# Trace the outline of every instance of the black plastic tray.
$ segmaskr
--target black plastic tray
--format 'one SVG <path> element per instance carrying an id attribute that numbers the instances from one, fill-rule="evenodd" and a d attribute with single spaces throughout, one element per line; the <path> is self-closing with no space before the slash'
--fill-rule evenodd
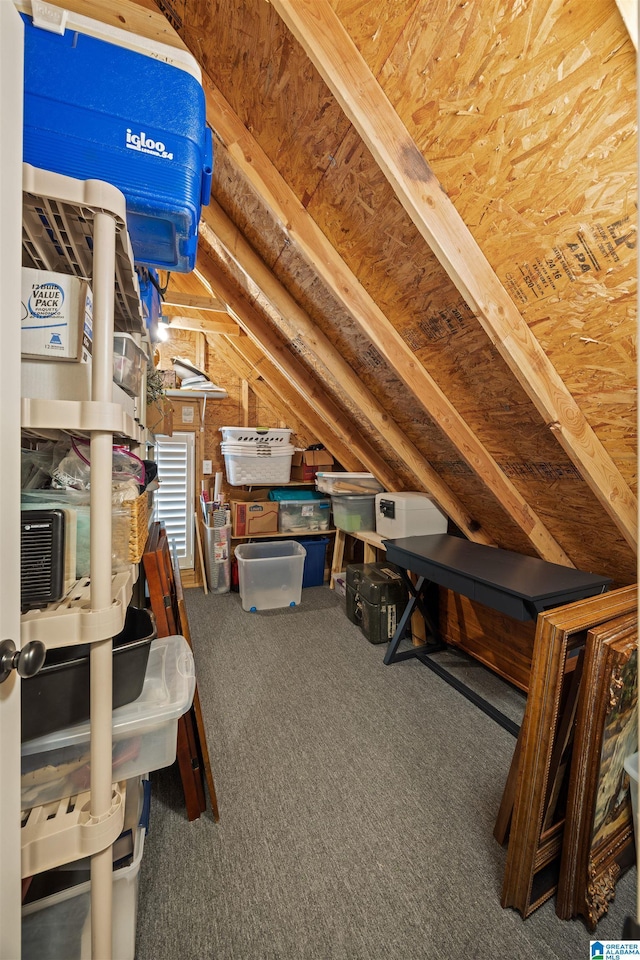
<path id="1" fill-rule="evenodd" d="M 48 652 L 43 666 L 37 675 L 22 680 L 21 693 L 21 741 L 28 741 L 87 720 L 90 715 L 90 687 L 89 644 L 57 649 Z M 126 613 L 124 630 L 113 639 L 113 709 L 137 699 L 142 691 L 151 642 L 157 634 L 154 618 L 150 611 L 129 606 Z"/>

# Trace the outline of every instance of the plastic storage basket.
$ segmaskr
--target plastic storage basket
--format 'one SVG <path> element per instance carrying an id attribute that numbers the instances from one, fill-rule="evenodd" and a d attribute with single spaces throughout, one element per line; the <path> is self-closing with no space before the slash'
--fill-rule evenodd
<path id="1" fill-rule="evenodd" d="M 224 426 L 219 428 L 222 435 L 223 442 L 227 441 L 247 443 L 266 443 L 270 445 L 284 446 L 290 444 L 291 429 L 284 429 L 253 427 L 240 427 Z"/>
<path id="2" fill-rule="evenodd" d="M 43 668 L 35 675 L 22 681 L 21 690 L 21 731 L 23 741 L 39 738 L 74 724 L 88 720 L 90 715 L 90 648 L 88 644 L 73 647 L 48 650 Z M 151 644 L 156 635 L 156 628 L 153 616 L 148 610 L 130 607 L 126 611 L 124 630 L 113 639 L 113 707 L 118 708 L 137 699 L 143 688 Z"/>
<path id="3" fill-rule="evenodd" d="M 91 884 L 89 880 L 22 907 L 22 959 L 27 960 L 91 960 Z M 118 960 L 134 960 L 135 951 L 139 874 L 144 847 L 145 827 L 140 827 L 136 830 L 133 851 L 133 860 L 129 865 L 113 870 L 113 912 L 112 916 L 113 946 L 112 956 Z"/>
<path id="4" fill-rule="evenodd" d="M 242 544 L 236 547 L 235 552 L 238 567 L 239 589 L 243 609 L 253 611 L 294 606 L 300 603 L 306 550 L 301 544 L 295 541 L 267 541 L 259 543 Z"/>
<path id="5" fill-rule="evenodd" d="M 275 446 L 248 442 L 221 442 L 221 451 L 224 456 L 228 484 L 235 486 L 247 484 L 274 483 L 288 483 L 290 478 L 291 464 L 294 449 L 293 445 Z"/>
<path id="6" fill-rule="evenodd" d="M 375 496 L 359 495 L 333 495 L 332 500 L 334 523 L 336 527 L 346 532 L 375 531 Z"/>
<path id="7" fill-rule="evenodd" d="M 145 351 L 138 345 L 130 334 L 118 333 L 113 336 L 113 379 L 125 392 L 134 397 L 139 397 L 142 389 L 143 376 L 147 365 L 147 357 Z"/>
<path id="8" fill-rule="evenodd" d="M 152 640 L 142 693 L 136 700 L 113 711 L 113 780 L 123 780 L 170 765 L 175 760 L 178 719 L 191 705 L 195 686 L 195 674 L 193 656 L 186 640 L 179 636 Z M 22 744 L 21 796 L 23 809 L 77 794 L 89 788 L 90 762 L 90 725 L 85 722 Z"/>

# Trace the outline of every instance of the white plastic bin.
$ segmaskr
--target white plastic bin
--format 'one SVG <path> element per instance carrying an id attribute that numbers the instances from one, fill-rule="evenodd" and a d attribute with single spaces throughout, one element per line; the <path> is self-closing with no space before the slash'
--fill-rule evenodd
<path id="1" fill-rule="evenodd" d="M 186 640 L 179 636 L 152 640 L 143 688 L 138 699 L 113 711 L 113 781 L 129 779 L 150 771 L 168 766 L 175 760 L 178 719 L 191 705 L 195 687 L 195 673 L 193 655 Z M 23 809 L 70 796 L 89 789 L 90 763 L 90 725 L 87 721 L 22 744 L 22 761 L 21 796 Z"/>
<path id="2" fill-rule="evenodd" d="M 238 442 L 221 442 L 221 451 L 224 456 L 228 484 L 235 486 L 250 484 L 273 484 L 288 483 L 290 479 L 291 463 L 294 451 L 293 445 L 289 444 L 283 446 L 236 441 Z"/>
<path id="3" fill-rule="evenodd" d="M 272 446 L 281 447 L 290 444 L 291 429 L 283 429 L 256 427 L 241 427 L 223 426 L 218 429 L 222 434 L 222 441 L 241 442 L 249 442 L 258 444 L 267 443 Z"/>
<path id="4" fill-rule="evenodd" d="M 334 522 L 335 527 L 346 532 L 375 531 L 375 495 L 342 495 L 338 496 L 332 495 L 332 502 Z"/>
<path id="5" fill-rule="evenodd" d="M 239 589 L 243 610 L 253 611 L 295 606 L 301 602 L 303 574 L 306 551 L 303 546 L 295 541 L 268 541 L 259 543 L 241 544 L 234 549 L 238 565 Z"/>
<path id="6" fill-rule="evenodd" d="M 279 532 L 305 533 L 329 530 L 330 525 L 331 505 L 330 498 L 322 499 L 293 499 L 289 500 L 279 500 Z"/>
<path id="7" fill-rule="evenodd" d="M 22 959 L 27 960 L 91 960 L 91 884 L 90 880 L 22 907 Z M 112 955 L 113 960 L 134 960 L 135 951 L 139 874 L 144 847 L 145 828 L 141 827 L 136 830 L 133 852 L 133 859 L 129 866 L 114 870 L 113 874 Z"/>

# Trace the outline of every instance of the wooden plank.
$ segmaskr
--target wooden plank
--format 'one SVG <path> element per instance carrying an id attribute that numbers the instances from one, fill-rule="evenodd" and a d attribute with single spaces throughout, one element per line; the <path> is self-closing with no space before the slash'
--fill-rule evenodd
<path id="1" fill-rule="evenodd" d="M 351 40 L 326 0 L 271 0 L 276 9 L 312 60 L 378 163 L 403 206 L 511 370 L 551 430 L 630 545 L 637 547 L 637 505 L 635 497 L 506 291 Z"/>
<path id="2" fill-rule="evenodd" d="M 632 40 L 634 46 L 637 52 L 638 46 L 638 7 L 637 0 L 616 0 L 617 5 L 626 27 Z"/>
<path id="3" fill-rule="evenodd" d="M 276 389 L 264 379 L 252 360 L 247 357 L 247 349 L 257 349 L 247 336 L 230 340 L 223 338 L 216 338 L 216 350 L 220 356 L 270 412 L 269 422 L 285 421 L 285 427 L 292 429 L 297 438 L 308 435 L 310 440 L 323 442 L 326 446 L 334 441 L 332 434 L 324 427 L 322 422 L 296 394 L 289 384 L 284 383 L 285 390 Z M 259 361 L 264 361 L 264 355 L 259 351 Z M 247 427 L 251 423 L 247 415 Z M 345 448 L 343 452 L 349 455 L 349 451 Z M 339 455 L 332 450 L 335 457 Z M 256 422 L 265 422 L 260 419 Z"/>
<path id="4" fill-rule="evenodd" d="M 180 293 L 173 289 L 168 289 L 165 294 L 163 300 L 163 306 L 176 307 L 183 309 L 191 309 L 199 311 L 227 314 L 226 304 L 220 298 L 213 296 L 201 296 L 193 294 Z"/>
<path id="5" fill-rule="evenodd" d="M 242 420 L 242 426 L 249 426 L 249 382 L 245 379 L 241 379 L 241 398 Z"/>
<path id="6" fill-rule="evenodd" d="M 428 372 L 356 278 L 230 108 L 218 90 L 205 78 L 208 120 L 224 141 L 227 149 L 303 253 L 343 306 L 347 309 L 391 367 L 412 392 L 417 400 L 457 449 L 460 455 L 483 481 L 504 510 L 524 533 L 539 556 L 553 562 L 573 567 L 572 561 L 451 403 Z M 216 234 L 221 227 L 220 218 L 212 207 L 203 211 L 202 237 L 206 240 L 208 224 Z M 433 470 L 426 486 L 436 498 L 443 497 L 446 485 L 441 481 Z M 448 508 L 441 498 L 442 509 L 453 518 L 452 503 Z M 476 525 L 466 521 L 466 531 Z M 405 456 L 410 451 L 404 446 Z"/>
<path id="7" fill-rule="evenodd" d="M 471 540 L 488 544 L 495 543 L 442 480 L 426 459 L 416 448 L 329 340 L 277 279 L 247 242 L 213 198 L 204 216 L 201 241 L 207 242 L 211 230 L 236 265 L 255 283 L 277 312 L 285 315 L 298 331 L 303 342 L 327 368 L 349 397 L 363 412 L 375 430 L 379 433 L 432 497 L 443 512 L 450 516 Z"/>
<path id="8" fill-rule="evenodd" d="M 199 316 L 184 316 L 179 312 L 182 308 L 174 308 L 177 315 L 172 315 L 170 311 L 162 311 L 171 317 L 169 327 L 171 328 L 203 333 L 208 334 L 221 334 L 227 336 L 237 336 L 239 333 L 239 329 L 236 323 L 231 319 L 224 321 L 215 320 Z"/>
<path id="9" fill-rule="evenodd" d="M 214 822 L 218 822 L 220 818 L 216 792 L 210 760 L 206 733 L 199 695 L 198 687 L 196 682 L 193 701 L 193 712 L 196 720 L 197 736 L 203 763 L 204 771 L 210 797 Z M 178 611 L 180 631 L 193 651 L 193 645 L 188 618 L 176 548 L 172 542 L 171 549 L 175 593 Z"/>

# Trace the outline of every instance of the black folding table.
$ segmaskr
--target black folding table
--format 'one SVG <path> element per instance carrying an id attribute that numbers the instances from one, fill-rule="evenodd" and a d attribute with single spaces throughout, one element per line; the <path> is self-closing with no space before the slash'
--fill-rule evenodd
<path id="1" fill-rule="evenodd" d="M 517 733 L 517 726 L 428 656 L 446 647 L 426 605 L 425 591 L 430 583 L 440 585 L 520 621 L 533 620 L 543 611 L 606 591 L 611 582 L 610 578 L 577 570 L 540 559 L 472 542 L 446 534 L 437 534 L 385 540 L 386 560 L 397 565 L 411 596 L 383 659 L 386 665 L 416 657 L 513 733 Z M 398 647 L 416 606 L 422 614 L 432 638 L 421 645 L 398 653 Z M 408 573 L 417 575 L 417 583 L 413 583 Z"/>

